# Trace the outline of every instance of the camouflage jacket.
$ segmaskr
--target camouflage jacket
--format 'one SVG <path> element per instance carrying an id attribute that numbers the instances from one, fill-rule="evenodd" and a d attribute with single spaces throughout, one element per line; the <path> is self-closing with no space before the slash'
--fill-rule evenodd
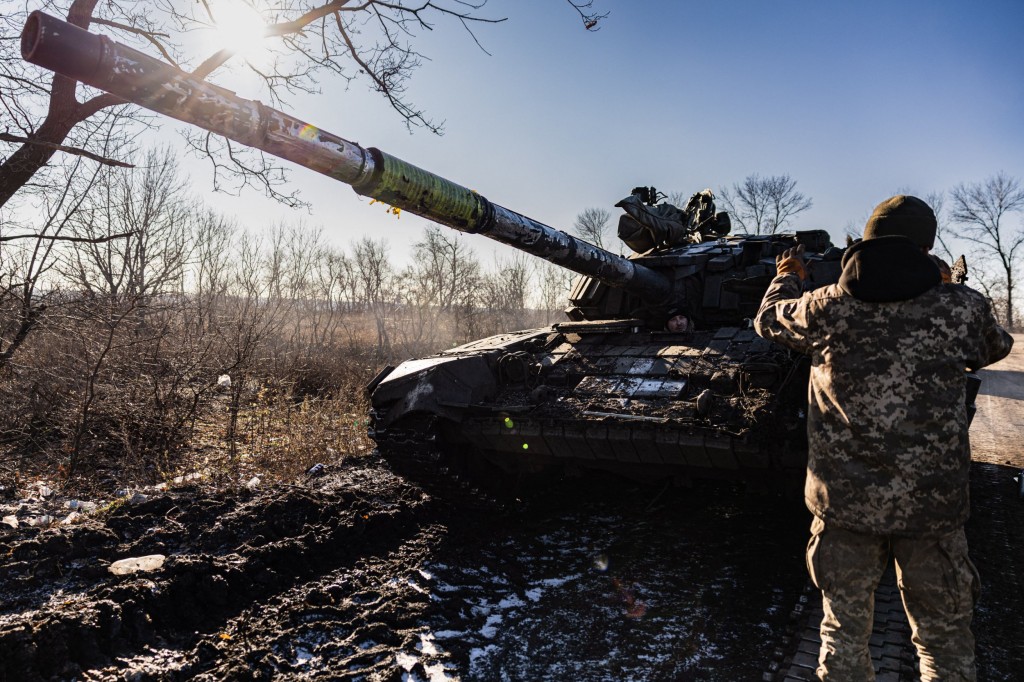
<path id="1" fill-rule="evenodd" d="M 824 521 L 856 531 L 900 535 L 937 535 L 962 526 L 968 515 L 968 477 L 970 454 L 965 400 L 965 368 L 978 369 L 1008 355 L 1013 339 L 997 325 L 986 298 L 966 285 L 937 284 L 907 300 L 871 302 L 852 296 L 842 282 L 801 294 L 801 279 L 793 273 L 775 277 L 765 296 L 754 324 L 759 335 L 811 357 L 808 418 L 809 459 L 804 498 L 809 509 Z"/>

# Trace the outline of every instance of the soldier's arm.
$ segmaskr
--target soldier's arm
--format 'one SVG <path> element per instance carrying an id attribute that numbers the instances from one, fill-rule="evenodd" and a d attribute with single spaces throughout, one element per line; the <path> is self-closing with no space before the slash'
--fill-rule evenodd
<path id="1" fill-rule="evenodd" d="M 803 353 L 809 353 L 812 347 L 808 298 L 802 295 L 802 280 L 799 274 L 794 272 L 784 272 L 775 277 L 768 288 L 754 321 L 755 330 L 762 337 Z"/>
<path id="2" fill-rule="evenodd" d="M 997 322 L 987 301 L 983 301 L 984 308 L 983 313 L 983 320 L 979 330 L 978 343 L 975 349 L 975 356 L 967 359 L 967 365 L 973 371 L 996 362 L 1006 357 L 1012 348 L 1014 340 Z"/>

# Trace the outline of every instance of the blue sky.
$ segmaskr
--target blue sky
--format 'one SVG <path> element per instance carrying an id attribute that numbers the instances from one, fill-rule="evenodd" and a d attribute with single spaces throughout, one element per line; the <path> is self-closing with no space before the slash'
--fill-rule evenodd
<path id="1" fill-rule="evenodd" d="M 375 146 L 479 191 L 488 199 L 568 231 L 577 212 L 592 205 L 609 208 L 638 184 L 687 193 L 730 185 L 750 174 L 789 174 L 815 205 L 796 219 L 795 228 L 827 228 L 838 242 L 851 225 L 858 229 L 875 204 L 902 189 L 921 194 L 983 179 L 1000 171 L 1024 178 L 1024 1 L 910 2 L 739 1 L 595 0 L 595 9 L 610 12 L 597 33 L 584 32 L 573 10 L 561 0 L 490 0 L 486 13 L 509 18 L 499 25 L 478 27 L 477 36 L 492 56 L 484 55 L 459 25 L 442 21 L 416 44 L 430 59 L 411 80 L 409 97 L 446 126 L 442 138 L 421 130 L 409 134 L 396 114 L 358 82 L 348 89 L 326 82 L 319 97 L 297 97 L 289 103 L 293 114 L 366 146 Z M 240 200 L 208 194 L 209 203 L 255 229 L 273 219 L 323 226 L 333 242 L 343 246 L 363 236 L 388 237 L 396 262 L 404 261 L 426 222 L 406 214 L 396 220 L 343 186 L 297 168 L 291 176 L 312 206 L 312 214 L 284 210 L 247 193 Z M 487 259 L 495 248 L 484 238 L 468 237 L 478 254 Z M 218 81 L 249 98 L 261 95 L 226 76 Z M 192 176 L 200 192 L 207 182 L 198 168 Z"/>

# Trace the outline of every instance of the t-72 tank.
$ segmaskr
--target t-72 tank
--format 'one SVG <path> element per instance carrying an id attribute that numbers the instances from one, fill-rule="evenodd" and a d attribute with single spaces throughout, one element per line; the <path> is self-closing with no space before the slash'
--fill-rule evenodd
<path id="1" fill-rule="evenodd" d="M 823 230 L 759 236 L 729 234 L 728 216 L 716 212 L 711 191 L 697 192 L 682 209 L 662 202 L 653 188 L 639 188 L 619 204 L 626 212 L 619 224 L 620 235 L 637 253 L 627 259 L 494 203 L 475 192 L 373 148 L 365 148 L 291 116 L 198 79 L 152 57 L 37 11 L 26 22 L 21 43 L 23 58 L 144 107 L 299 164 L 351 185 L 357 192 L 464 232 L 484 235 L 579 273 L 565 321 L 547 328 L 505 333 L 384 370 L 370 384 L 372 436 L 392 462 L 426 477 L 450 467 L 518 474 L 550 469 L 606 469 L 638 477 L 739 477 L 761 481 L 803 472 L 805 456 L 806 361 L 758 337 L 749 323 L 775 271 L 775 255 L 797 243 L 806 245 L 811 287 L 837 281 L 841 254 Z"/>

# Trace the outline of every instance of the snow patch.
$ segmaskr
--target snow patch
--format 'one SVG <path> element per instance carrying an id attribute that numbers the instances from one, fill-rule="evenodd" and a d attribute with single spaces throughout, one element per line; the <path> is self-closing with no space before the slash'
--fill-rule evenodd
<path id="1" fill-rule="evenodd" d="M 560 587 L 571 581 L 577 580 L 582 577 L 581 574 L 576 573 L 561 577 L 549 578 L 540 580 L 534 583 L 546 587 Z"/>
<path id="2" fill-rule="evenodd" d="M 423 655 L 433 656 L 438 654 L 438 650 L 434 642 L 435 636 L 429 633 L 420 633 L 420 642 L 417 647 Z"/>
<path id="3" fill-rule="evenodd" d="M 418 661 L 418 657 L 412 655 L 405 652 L 397 652 L 395 655 L 398 666 L 404 670 L 409 671 L 413 668 Z"/>
<path id="4" fill-rule="evenodd" d="M 497 645 L 491 644 L 481 648 L 479 647 L 471 649 L 469 654 L 471 671 L 478 663 L 482 658 L 489 657 L 497 652 L 499 648 Z"/>
<path id="5" fill-rule="evenodd" d="M 424 669 L 427 674 L 427 678 L 428 682 L 458 682 L 459 678 L 456 676 L 450 676 L 442 663 L 425 664 Z"/>
<path id="6" fill-rule="evenodd" d="M 499 614 L 493 614 L 488 617 L 484 625 L 480 630 L 480 634 L 487 639 L 493 639 L 497 634 L 497 625 L 501 624 L 503 620 L 503 616 Z"/>
<path id="7" fill-rule="evenodd" d="M 292 663 L 295 666 L 303 666 L 312 661 L 319 658 L 312 654 L 309 650 L 297 646 L 295 649 L 295 657 Z"/>
<path id="8" fill-rule="evenodd" d="M 465 637 L 467 633 L 463 630 L 440 630 L 434 632 L 433 635 L 434 639 L 452 639 Z"/>
<path id="9" fill-rule="evenodd" d="M 497 604 L 497 608 L 504 609 L 520 607 L 525 606 L 525 602 L 517 595 L 513 593 L 505 597 Z"/>

